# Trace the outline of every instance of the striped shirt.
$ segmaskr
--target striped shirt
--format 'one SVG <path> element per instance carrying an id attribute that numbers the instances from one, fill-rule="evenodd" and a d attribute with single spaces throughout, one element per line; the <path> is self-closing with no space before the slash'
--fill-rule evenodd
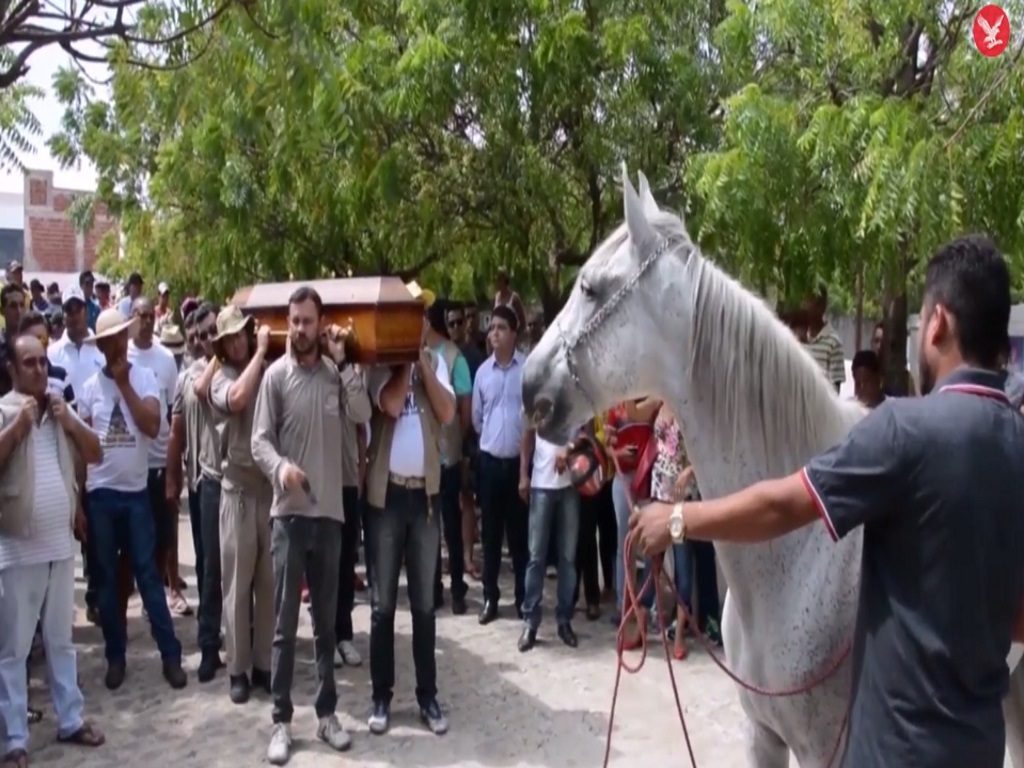
<path id="1" fill-rule="evenodd" d="M 843 348 L 840 339 L 830 324 L 826 323 L 817 336 L 805 343 L 805 347 L 832 383 L 840 386 L 846 379 Z"/>
<path id="2" fill-rule="evenodd" d="M 31 532 L 29 538 L 5 537 L 0 535 L 0 570 L 11 567 L 43 564 L 67 559 L 73 557 L 73 545 L 72 522 L 69 515 L 69 501 L 58 458 L 57 429 L 61 428 L 47 415 L 32 434 L 34 471 L 34 505 Z"/>

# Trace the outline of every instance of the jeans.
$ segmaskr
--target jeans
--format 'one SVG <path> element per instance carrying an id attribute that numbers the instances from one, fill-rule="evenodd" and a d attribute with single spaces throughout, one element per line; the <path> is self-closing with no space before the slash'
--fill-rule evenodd
<path id="1" fill-rule="evenodd" d="M 221 481 L 204 476 L 199 480 L 199 487 L 201 538 L 203 543 L 203 574 L 198 611 L 198 647 L 203 654 L 218 653 L 220 646 L 220 636 L 223 608 L 220 541 L 220 509 Z"/>
<path id="2" fill-rule="evenodd" d="M 315 709 L 318 719 L 335 713 L 337 701 L 334 675 L 335 631 L 338 578 L 342 537 L 342 523 L 334 519 L 297 516 L 276 517 L 272 522 L 271 547 L 274 572 L 274 593 L 275 627 L 271 661 L 272 719 L 274 723 L 291 723 L 294 709 L 291 698 L 295 657 L 295 650 L 303 576 L 309 589 L 314 638 L 314 649 L 318 680 Z"/>
<path id="3" fill-rule="evenodd" d="M 343 486 L 342 497 L 345 519 L 342 529 L 335 626 L 335 642 L 351 641 L 354 635 L 352 621 L 352 612 L 354 607 L 355 587 L 355 567 L 357 562 L 360 530 L 359 488 L 352 486 Z"/>
<path id="4" fill-rule="evenodd" d="M 580 525 L 577 550 L 578 583 L 574 591 L 574 605 L 577 601 L 581 581 L 587 606 L 599 606 L 601 601 L 601 587 L 599 579 L 599 570 L 603 576 L 605 588 L 612 588 L 615 583 L 615 559 L 617 544 L 617 527 L 613 503 L 611 483 L 606 483 L 596 495 L 590 497 L 580 496 Z"/>
<path id="5" fill-rule="evenodd" d="M 198 488 L 194 489 L 189 488 L 188 493 L 188 506 L 195 561 L 196 587 L 197 593 L 201 595 L 204 570 L 204 551 L 202 539 L 200 496 Z M 197 622 L 199 615 L 197 611 Z"/>
<path id="6" fill-rule="evenodd" d="M 409 599 L 412 618 L 412 640 L 416 682 L 416 698 L 421 707 L 436 699 L 436 629 L 433 593 L 441 531 L 437 497 L 428 500 L 425 490 L 404 488 L 389 483 L 383 509 L 371 508 L 368 515 L 369 545 L 374 576 L 371 592 L 372 609 L 371 616 L 370 661 L 373 701 L 390 703 L 395 682 L 394 645 L 394 626 L 399 576 L 403 560 L 406 565 Z"/>
<path id="7" fill-rule="evenodd" d="M 78 685 L 76 653 L 72 638 L 74 606 L 74 557 L 63 560 L 38 564 L 9 567 L 0 571 L 0 708 L 0 718 L 6 725 L 6 740 L 2 754 L 17 749 L 27 749 L 29 739 L 26 665 L 37 625 L 41 617 L 48 681 L 57 718 L 58 736 L 70 736 L 83 726 L 84 699 Z"/>
<path id="8" fill-rule="evenodd" d="M 94 546 L 98 593 L 98 605 L 105 644 L 105 655 L 108 662 L 124 663 L 127 643 L 126 627 L 118 593 L 118 564 L 120 551 L 128 552 L 136 583 L 148 617 L 153 637 L 165 662 L 181 662 L 181 646 L 176 637 L 168 607 L 162 576 L 158 573 L 154 558 L 155 532 L 147 491 L 125 492 L 101 488 L 89 492 L 88 532 Z"/>
<path id="9" fill-rule="evenodd" d="M 448 548 L 450 576 L 450 591 L 453 599 L 463 599 L 468 591 L 468 586 L 464 579 L 464 549 L 462 535 L 462 514 L 460 500 L 462 477 L 461 463 L 448 467 L 442 467 L 440 481 L 440 510 L 442 517 L 444 538 Z M 434 591 L 435 601 L 439 603 L 443 598 L 441 555 L 439 547 Z"/>
<path id="10" fill-rule="evenodd" d="M 613 501 L 616 515 L 618 538 L 615 567 L 616 583 L 616 605 L 620 616 L 623 609 L 623 601 L 625 590 L 624 552 L 630 514 L 630 509 L 626 492 L 633 480 L 632 472 L 614 476 L 612 484 Z M 650 608 L 653 603 L 655 591 L 652 586 L 639 595 L 639 600 L 644 607 Z M 645 579 L 645 574 L 650 572 L 650 561 L 645 558 L 644 567 L 637 576 L 636 586 L 638 590 Z"/>
<path id="11" fill-rule="evenodd" d="M 95 570 L 92 564 L 95 560 L 95 553 L 91 538 L 87 536 L 85 541 L 81 542 L 81 550 L 83 561 L 83 570 L 87 585 L 84 598 L 87 608 L 98 609 L 98 600 Z M 86 492 L 82 490 L 80 494 L 83 512 L 88 520 L 88 501 Z"/>
<path id="12" fill-rule="evenodd" d="M 691 542 L 685 541 L 681 544 L 673 544 L 671 553 L 673 558 L 674 572 L 674 583 L 678 599 L 684 603 L 689 613 L 692 609 L 693 567 L 693 561 L 691 555 Z"/>
<path id="13" fill-rule="evenodd" d="M 154 556 L 158 572 L 163 580 L 165 576 L 170 547 L 174 542 L 177 525 L 177 504 L 172 511 L 166 499 L 166 471 L 162 468 L 150 468 L 148 472 L 147 487 L 150 508 L 154 518 L 155 541 Z"/>
<path id="14" fill-rule="evenodd" d="M 702 630 L 706 630 L 708 618 L 717 622 L 720 621 L 720 603 L 717 582 L 717 573 L 714 546 L 710 541 L 692 541 L 691 544 L 696 573 L 696 581 L 698 624 Z"/>
<path id="15" fill-rule="evenodd" d="M 482 512 L 482 538 L 484 561 L 482 579 L 484 600 L 498 604 L 500 593 L 498 582 L 501 564 L 503 537 L 507 536 L 508 543 L 513 565 L 515 587 L 514 592 L 516 607 L 521 607 L 525 594 L 525 572 L 529 558 L 528 535 L 528 508 L 519 495 L 519 459 L 501 459 L 486 453 L 480 453 L 480 504 Z"/>
<path id="16" fill-rule="evenodd" d="M 553 528 L 557 535 L 557 596 L 556 619 L 559 626 L 570 623 L 573 610 L 573 594 L 576 580 L 575 557 L 579 528 L 579 495 L 572 486 L 560 489 L 534 489 L 531 494 L 529 518 L 529 544 L 530 558 L 525 577 L 525 598 L 523 602 L 524 620 L 535 631 L 541 623 L 543 592 L 547 558 Z"/>

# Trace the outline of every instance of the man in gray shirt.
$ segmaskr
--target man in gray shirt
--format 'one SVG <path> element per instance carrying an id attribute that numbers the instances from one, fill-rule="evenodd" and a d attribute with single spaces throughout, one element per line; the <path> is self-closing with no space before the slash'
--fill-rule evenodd
<path id="1" fill-rule="evenodd" d="M 1002 768 L 1005 746 L 1002 700 L 1008 689 L 1007 655 L 1024 596 L 1024 572 L 1019 557 L 1024 548 L 1024 520 L 1019 503 L 1024 493 L 1024 421 L 1004 394 L 1001 366 L 1007 344 L 1011 281 L 1005 260 L 988 237 L 969 236 L 944 245 L 929 262 L 926 273 L 920 340 L 921 398 L 889 398 L 854 427 L 844 441 L 785 479 L 766 481 L 721 499 L 679 505 L 651 504 L 631 517 L 643 551 L 650 556 L 685 538 L 752 542 L 772 539 L 820 519 L 834 539 L 864 525 L 862 584 L 854 647 L 853 692 L 844 767 L 914 766 L 918 768 Z"/>
<path id="2" fill-rule="evenodd" d="M 349 748 L 352 739 L 335 715 L 337 700 L 334 678 L 335 627 L 342 530 L 345 513 L 357 514 L 356 510 L 344 510 L 342 472 L 344 429 L 342 421 L 346 414 L 356 423 L 368 420 L 371 408 L 363 379 L 346 363 L 343 333 L 335 325 L 323 330 L 323 303 L 314 289 L 302 286 L 291 295 L 288 307 L 289 351 L 266 369 L 257 397 L 251 444 L 254 461 L 273 486 L 271 549 L 274 573 L 275 628 L 271 660 L 272 716 L 274 725 L 267 755 L 269 763 L 282 766 L 289 759 L 291 744 L 290 724 L 293 714 L 291 691 L 303 575 L 309 587 L 311 616 L 316 629 L 315 646 L 318 686 L 315 708 L 319 723 L 316 736 L 338 751 Z M 321 330 L 325 332 L 330 359 L 321 354 Z"/>

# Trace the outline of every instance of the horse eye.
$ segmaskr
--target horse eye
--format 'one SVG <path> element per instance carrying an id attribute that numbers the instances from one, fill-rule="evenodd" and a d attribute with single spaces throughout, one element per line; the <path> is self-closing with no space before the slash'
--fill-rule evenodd
<path id="1" fill-rule="evenodd" d="M 593 288 L 590 283 L 585 280 L 581 280 L 580 285 L 580 289 L 583 295 L 588 299 L 594 299 L 596 294 L 595 290 Z"/>

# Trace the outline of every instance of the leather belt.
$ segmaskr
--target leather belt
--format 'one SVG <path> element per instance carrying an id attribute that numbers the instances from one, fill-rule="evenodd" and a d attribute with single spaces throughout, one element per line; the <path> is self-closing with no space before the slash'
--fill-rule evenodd
<path id="1" fill-rule="evenodd" d="M 411 490 L 425 489 L 426 485 L 426 480 L 422 477 L 412 477 L 404 476 L 389 472 L 389 483 L 396 485 L 396 486 Z"/>

